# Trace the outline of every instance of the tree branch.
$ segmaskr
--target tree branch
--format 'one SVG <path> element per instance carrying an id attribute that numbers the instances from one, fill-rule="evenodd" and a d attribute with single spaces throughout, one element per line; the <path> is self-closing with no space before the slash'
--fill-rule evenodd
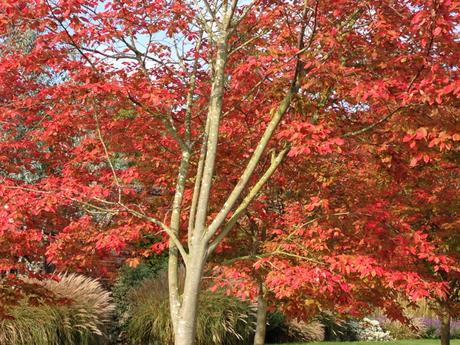
<path id="1" fill-rule="evenodd" d="M 346 133 L 341 137 L 350 137 L 362 134 L 373 129 L 379 125 L 390 119 L 391 117 L 402 109 L 406 107 L 402 106 L 397 108 L 388 114 L 378 121 L 372 124 L 358 130 Z"/>
<path id="2" fill-rule="evenodd" d="M 192 201 L 190 210 L 189 214 L 188 233 L 188 239 L 189 249 L 192 245 L 192 240 L 198 201 L 203 174 L 204 164 L 206 156 L 208 135 L 209 129 L 209 118 L 208 118 L 205 126 L 205 130 L 201 149 L 195 179 L 194 189 L 192 197 Z"/>
<path id="3" fill-rule="evenodd" d="M 223 206 L 210 225 L 206 237 L 209 240 L 215 235 L 218 229 L 223 223 L 249 181 L 265 150 L 270 140 L 284 115 L 288 109 L 292 100 L 292 99 L 300 87 L 300 81 L 303 75 L 303 64 L 298 55 L 293 78 L 289 90 L 274 113 L 271 120 L 268 124 L 265 131 L 260 140 L 237 184 L 232 191 Z M 299 33 L 298 42 L 298 49 L 301 50 L 304 46 L 304 39 L 307 23 L 304 22 Z M 308 13 L 307 4 L 307 0 L 305 2 L 303 17 L 305 19 Z"/>
<path id="4" fill-rule="evenodd" d="M 141 219 L 143 219 L 161 227 L 163 231 L 165 231 L 169 236 L 174 244 L 178 249 L 185 263 L 187 264 L 188 260 L 188 255 L 179 239 L 178 238 L 167 225 L 155 218 L 146 215 L 140 212 L 134 210 L 130 208 L 123 204 L 119 204 L 124 210 L 133 215 Z"/>
<path id="5" fill-rule="evenodd" d="M 198 69 L 199 52 L 201 48 L 202 42 L 203 33 L 201 31 L 200 37 L 195 47 L 195 56 L 193 64 L 193 68 L 189 84 L 189 90 L 187 96 L 186 104 L 185 125 L 185 141 L 190 148 L 191 145 L 191 121 L 192 115 L 193 97 L 195 92 L 196 86 L 196 77 Z"/>
<path id="6" fill-rule="evenodd" d="M 121 199 L 122 197 L 120 181 L 119 180 L 115 169 L 111 159 L 100 129 L 99 120 L 96 113 L 95 115 L 94 113 L 94 117 L 96 124 L 96 131 L 100 142 L 102 146 L 108 163 L 112 172 L 113 177 L 118 190 L 118 202 L 121 203 Z"/>
<path id="7" fill-rule="evenodd" d="M 168 131 L 173 137 L 180 147 L 181 147 L 182 151 L 188 151 L 189 149 L 188 145 L 187 145 L 177 131 L 177 130 L 172 122 L 172 120 L 158 114 L 141 102 L 137 100 L 130 94 L 128 94 L 128 96 L 129 100 L 137 106 L 141 108 L 148 113 L 153 116 L 160 119 L 165 126 Z"/>
<path id="8" fill-rule="evenodd" d="M 228 37 L 227 33 L 222 33 L 219 40 L 212 87 L 208 110 L 207 121 L 209 120 L 209 130 L 207 138 L 206 151 L 203 172 L 197 205 L 197 210 L 195 218 L 195 230 L 199 229 L 203 231 L 205 226 L 208 210 L 208 205 L 214 172 L 215 163 L 217 152 L 217 148 L 219 133 L 219 126 L 222 113 L 222 108 L 225 80 L 225 67 L 227 60 L 227 53 Z"/>
<path id="9" fill-rule="evenodd" d="M 258 194 L 263 187 L 273 174 L 281 163 L 289 151 L 289 148 L 285 148 L 280 152 L 276 156 L 272 157 L 272 161 L 270 166 L 264 174 L 253 187 L 227 222 L 219 234 L 210 245 L 208 250 L 208 254 L 210 254 L 214 251 L 217 246 L 225 237 L 231 230 L 246 209 Z M 208 232 L 206 239 L 208 242 L 211 239 L 210 234 Z"/>

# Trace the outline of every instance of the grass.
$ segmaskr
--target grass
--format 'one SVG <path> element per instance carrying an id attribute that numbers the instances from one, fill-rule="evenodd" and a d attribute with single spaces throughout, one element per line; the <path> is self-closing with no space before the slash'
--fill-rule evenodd
<path id="1" fill-rule="evenodd" d="M 234 345 L 247 344 L 253 329 L 253 325 L 255 316 L 253 307 L 246 302 L 219 292 L 204 291 L 200 298 L 199 304 L 201 309 L 197 319 L 196 336 L 196 345 Z M 158 277 L 144 282 L 142 286 L 131 292 L 130 299 L 132 303 L 129 309 L 130 316 L 127 326 L 127 335 L 132 344 L 172 344 L 173 332 L 170 316 L 166 270 L 162 271 Z"/>
<path id="2" fill-rule="evenodd" d="M 440 339 L 415 339 L 413 340 L 399 340 L 384 342 L 328 342 L 306 343 L 294 343 L 284 344 L 285 345 L 314 345 L 312 344 L 321 345 L 386 345 L 384 344 L 393 345 L 440 345 Z M 460 339 L 451 340 L 451 345 L 460 345 Z"/>
<path id="3" fill-rule="evenodd" d="M 28 303 L 27 297 L 7 310 L 13 318 L 0 320 L 0 345 L 94 345 L 104 341 L 103 332 L 113 310 L 109 293 L 103 289 L 98 281 L 74 274 L 62 275 L 60 281 L 50 280 L 39 281 L 32 279 L 25 279 L 26 282 L 37 284 L 45 288 L 55 295 L 68 300 L 66 304 L 53 303 L 49 304 Z"/>

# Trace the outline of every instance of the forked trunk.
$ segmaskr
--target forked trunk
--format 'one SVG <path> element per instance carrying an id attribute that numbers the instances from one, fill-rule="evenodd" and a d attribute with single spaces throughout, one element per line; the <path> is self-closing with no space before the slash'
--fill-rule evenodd
<path id="1" fill-rule="evenodd" d="M 181 306 L 178 319 L 176 324 L 175 345 L 193 345 L 195 340 L 197 315 L 199 297 L 200 285 L 206 257 L 204 248 L 196 248 L 197 252 L 190 256 L 191 260 L 187 267 Z"/>
<path id="2" fill-rule="evenodd" d="M 267 303 L 265 297 L 265 291 L 262 283 L 259 283 L 259 289 L 257 303 L 257 313 L 256 328 L 254 340 L 254 345 L 264 345 L 265 343 L 266 332 L 267 318 Z"/>
<path id="3" fill-rule="evenodd" d="M 451 321 L 449 313 L 445 310 L 441 315 L 441 326 L 440 331 L 441 345 L 450 345 L 450 321 Z"/>

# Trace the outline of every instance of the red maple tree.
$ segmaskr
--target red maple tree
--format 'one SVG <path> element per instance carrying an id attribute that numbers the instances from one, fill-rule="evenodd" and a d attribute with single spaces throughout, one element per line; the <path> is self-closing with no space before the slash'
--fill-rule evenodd
<path id="1" fill-rule="evenodd" d="M 354 139 L 343 155 L 356 165 L 368 157 L 368 146 L 392 155 L 393 146 L 401 147 L 401 156 L 391 167 L 398 169 L 397 161 L 414 150 L 399 144 L 429 137 L 438 150 L 428 155 L 421 147 L 411 159 L 412 166 L 437 160 L 444 144 L 454 153 L 458 148 L 458 127 L 449 124 L 450 112 L 440 111 L 445 103 L 454 109 L 460 90 L 458 79 L 458 3 L 451 1 L 296 1 L 152 1 L 48 1 L 3 1 L 1 15 L 0 101 L 2 134 L 0 146 L 2 213 L 2 270 L 26 270 L 44 258 L 60 268 L 86 269 L 97 275 L 109 270 L 100 259 L 122 255 L 134 256 L 169 249 L 169 269 L 171 312 L 177 345 L 193 344 L 199 285 L 208 257 L 215 251 L 287 156 L 299 168 L 295 174 L 284 176 L 298 187 L 304 185 L 300 167 L 309 165 L 311 155 L 343 151 L 344 139 L 379 129 L 377 135 L 367 140 Z M 294 203 L 289 205 L 288 229 L 292 229 L 304 216 Z M 334 258 L 338 275 L 346 269 L 346 248 L 338 247 Z M 178 264 L 181 260 L 186 266 L 185 289 L 179 292 L 177 280 Z M 137 244 L 152 235 L 158 242 L 146 251 Z M 17 38 L 17 34 L 33 33 L 25 50 Z M 424 115 L 440 119 L 413 129 Z M 371 277 L 382 279 L 382 272 L 366 268 Z M 366 216 L 354 227 L 368 229 Z M 394 217 L 376 209 L 379 220 Z M 369 207 L 373 204 L 351 203 L 350 207 Z M 302 269 L 295 274 L 299 278 L 310 273 Z M 372 164 L 360 170 L 365 178 Z M 334 169 L 333 157 L 324 169 Z M 316 170 L 316 179 L 329 174 Z M 349 236 L 345 227 L 340 236 Z M 354 200 L 348 193 L 343 200 Z M 366 196 L 373 192 L 365 186 Z"/>

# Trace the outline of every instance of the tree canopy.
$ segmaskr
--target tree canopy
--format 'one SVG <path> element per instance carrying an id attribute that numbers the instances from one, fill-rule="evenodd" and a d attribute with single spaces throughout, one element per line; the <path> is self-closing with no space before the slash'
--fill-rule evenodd
<path id="1" fill-rule="evenodd" d="M 460 145 L 459 94 L 459 3 L 451 0 L 365 1 L 297 1 L 267 0 L 142 1 L 51 0 L 2 2 L 0 14 L 0 128 L 1 206 L 0 213 L 0 271 L 27 272 L 39 263 L 98 276 L 111 276 L 119 258 L 132 260 L 169 250 L 169 289 L 176 345 L 192 344 L 199 288 L 206 263 L 229 255 L 238 264 L 238 254 L 252 254 L 244 229 L 258 229 L 257 248 L 252 259 L 241 264 L 248 270 L 264 268 L 264 281 L 278 299 L 290 298 L 291 309 L 307 296 L 334 297 L 346 307 L 372 300 L 390 310 L 393 294 L 402 292 L 414 298 L 430 295 L 445 296 L 447 276 L 458 280 L 459 149 Z M 184 292 L 178 288 L 178 267 L 182 262 L 186 270 Z M 308 310 L 319 306 L 314 302 L 301 304 Z M 251 279 L 242 279 L 243 284 L 251 288 Z"/>

